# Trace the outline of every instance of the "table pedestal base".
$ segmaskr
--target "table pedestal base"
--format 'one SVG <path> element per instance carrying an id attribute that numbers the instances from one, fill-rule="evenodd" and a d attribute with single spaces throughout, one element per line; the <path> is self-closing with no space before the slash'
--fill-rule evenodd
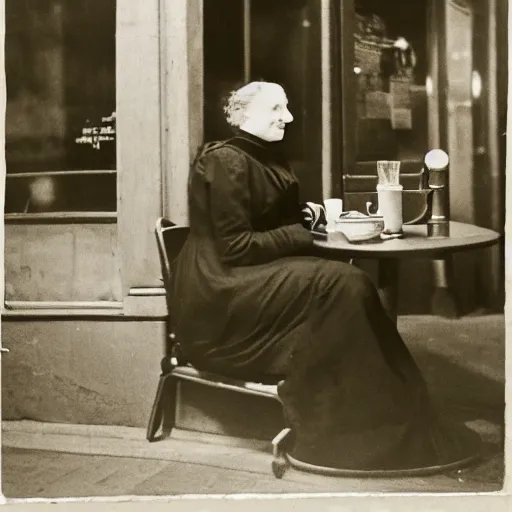
<path id="1" fill-rule="evenodd" d="M 339 469 L 332 468 L 314 465 L 300 461 L 286 454 L 286 459 L 291 467 L 298 470 L 322 475 L 355 478 L 388 478 L 413 477 L 426 476 L 456 471 L 474 464 L 480 460 L 481 456 L 478 454 L 449 464 L 420 468 L 416 468 L 400 470 L 361 470 Z"/>
<path id="2" fill-rule="evenodd" d="M 272 440 L 273 452 L 272 470 L 276 478 L 282 478 L 284 474 L 289 466 L 298 470 L 322 475 L 331 476 L 357 478 L 392 478 L 424 476 L 454 472 L 473 465 L 481 460 L 481 454 L 477 449 L 475 454 L 465 458 L 446 464 L 424 467 L 395 470 L 361 470 L 336 468 L 321 466 L 301 461 L 289 455 L 288 451 L 292 448 L 293 442 L 293 434 L 291 428 L 285 428 Z"/>

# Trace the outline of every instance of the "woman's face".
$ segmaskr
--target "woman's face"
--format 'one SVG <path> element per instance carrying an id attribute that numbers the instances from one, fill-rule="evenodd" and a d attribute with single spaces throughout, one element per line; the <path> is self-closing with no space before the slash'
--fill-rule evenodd
<path id="1" fill-rule="evenodd" d="M 275 84 L 267 84 L 262 89 L 253 99 L 246 109 L 245 116 L 245 122 L 239 127 L 243 130 L 257 137 L 269 142 L 274 142 L 282 140 L 284 136 L 286 124 L 293 121 L 293 117 L 288 108 L 288 101 L 285 93 L 283 89 Z"/>

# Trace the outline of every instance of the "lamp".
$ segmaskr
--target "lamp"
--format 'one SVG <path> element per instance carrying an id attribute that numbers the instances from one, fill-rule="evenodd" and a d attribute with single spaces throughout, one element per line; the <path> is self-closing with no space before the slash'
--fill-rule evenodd
<path id="1" fill-rule="evenodd" d="M 430 217 L 427 222 L 427 237 L 449 237 L 449 231 L 449 158 L 446 152 L 440 149 L 435 149 L 428 152 L 425 157 L 425 165 L 428 175 L 428 185 L 432 192 L 432 208 Z"/>

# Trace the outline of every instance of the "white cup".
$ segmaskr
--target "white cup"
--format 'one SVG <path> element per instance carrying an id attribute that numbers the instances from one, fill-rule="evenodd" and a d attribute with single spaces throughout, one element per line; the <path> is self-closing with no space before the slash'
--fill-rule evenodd
<path id="1" fill-rule="evenodd" d="M 331 232 L 335 232 L 336 222 L 340 216 L 343 211 L 343 203 L 342 199 L 334 198 L 324 199 L 324 204 L 326 213 L 327 227 L 327 231 Z"/>
<path id="2" fill-rule="evenodd" d="M 377 185 L 378 199 L 378 210 L 384 221 L 384 233 L 393 234 L 397 234 L 402 232 L 403 218 L 403 212 L 402 199 L 403 185 Z"/>

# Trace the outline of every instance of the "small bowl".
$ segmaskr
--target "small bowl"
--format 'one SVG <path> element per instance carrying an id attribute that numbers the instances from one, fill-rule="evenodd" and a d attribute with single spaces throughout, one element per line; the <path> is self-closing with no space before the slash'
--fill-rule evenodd
<path id="1" fill-rule="evenodd" d="M 349 217 L 341 218 L 336 221 L 335 231 L 343 233 L 350 242 L 359 242 L 373 239 L 380 235 L 384 228 L 384 222 L 383 217 L 379 216 L 360 216 L 356 217 Z"/>

